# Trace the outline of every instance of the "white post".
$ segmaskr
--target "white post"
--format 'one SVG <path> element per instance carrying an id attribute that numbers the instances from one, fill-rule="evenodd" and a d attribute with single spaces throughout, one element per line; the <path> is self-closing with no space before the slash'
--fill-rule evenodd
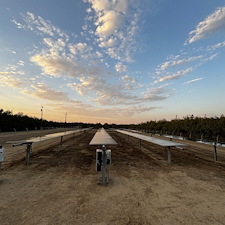
<path id="1" fill-rule="evenodd" d="M 219 135 L 217 135 L 217 144 L 219 141 Z"/>

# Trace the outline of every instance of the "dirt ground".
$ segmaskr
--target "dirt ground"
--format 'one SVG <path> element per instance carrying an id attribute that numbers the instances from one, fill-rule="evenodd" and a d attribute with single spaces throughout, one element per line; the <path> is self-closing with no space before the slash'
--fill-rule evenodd
<path id="1" fill-rule="evenodd" d="M 201 144 L 191 146 L 190 143 L 184 150 L 172 149 L 172 166 L 167 165 L 167 157 L 164 148 L 149 143 L 143 142 L 140 149 L 138 141 L 133 138 L 128 139 L 114 131 L 109 131 L 110 135 L 117 141 L 118 145 L 109 147 L 112 151 L 112 160 L 109 184 L 106 186 L 96 185 L 97 175 L 95 169 L 95 153 L 96 147 L 88 145 L 95 133 L 95 129 L 87 132 L 71 136 L 60 145 L 59 140 L 49 143 L 34 146 L 30 165 L 24 165 L 24 146 L 12 148 L 6 144 L 6 159 L 0 171 L 0 225 L 60 224 L 89 225 L 162 225 L 191 224 L 204 225 L 208 224 L 213 225 L 225 224 L 225 163 L 224 148 L 219 150 L 218 162 L 213 161 L 213 151 L 209 147 Z"/>

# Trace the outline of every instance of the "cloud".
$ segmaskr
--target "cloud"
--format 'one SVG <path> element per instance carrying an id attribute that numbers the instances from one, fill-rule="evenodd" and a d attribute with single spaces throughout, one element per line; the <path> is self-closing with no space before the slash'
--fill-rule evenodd
<path id="1" fill-rule="evenodd" d="M 157 106 L 143 106 L 139 105 L 137 106 L 130 107 L 124 108 L 119 108 L 113 109 L 114 113 L 116 113 L 118 116 L 123 117 L 131 117 L 137 114 L 141 114 L 140 113 L 152 111 L 161 108 Z"/>
<path id="2" fill-rule="evenodd" d="M 76 117 L 81 117 L 84 119 L 85 117 L 89 119 L 92 118 L 92 120 L 95 118 L 101 118 L 101 120 L 107 119 L 106 120 L 109 124 L 110 120 L 114 121 L 118 119 L 119 122 L 121 118 L 127 117 L 131 117 L 135 115 L 140 115 L 140 113 L 152 111 L 160 108 L 161 107 L 153 106 L 147 106 L 139 105 L 125 108 L 121 107 L 104 108 L 86 107 L 82 107 L 70 104 L 70 105 L 61 104 L 57 104 L 51 103 L 50 106 L 54 107 L 56 111 L 61 111 L 65 112 L 66 111 L 68 115 L 72 115 Z"/>
<path id="3" fill-rule="evenodd" d="M 115 46 L 117 41 L 117 38 L 115 37 L 110 37 L 109 39 L 99 38 L 99 43 L 100 41 L 99 47 L 104 48 L 110 48 Z"/>
<path id="4" fill-rule="evenodd" d="M 199 60 L 203 58 L 203 55 L 199 55 L 201 56 L 195 56 L 187 58 L 185 58 L 177 60 L 172 60 L 165 62 L 160 66 L 160 70 L 165 70 L 169 68 L 181 65 L 183 65 Z"/>
<path id="5" fill-rule="evenodd" d="M 5 50 L 13 54 L 16 54 L 17 52 L 6 48 Z"/>
<path id="6" fill-rule="evenodd" d="M 203 21 L 202 21 L 197 25 L 195 30 L 194 30 L 189 33 L 189 37 L 185 44 L 189 44 L 197 41 L 208 37 L 220 31 L 224 31 L 225 29 L 225 7 L 219 7 L 210 15 Z"/>
<path id="7" fill-rule="evenodd" d="M 24 83 L 20 78 L 16 77 L 15 76 L 16 72 L 0 72 L 0 86 L 3 85 L 10 87 L 17 88 L 22 88 L 24 84 Z"/>
<path id="8" fill-rule="evenodd" d="M 129 90 L 133 90 L 136 88 L 132 86 L 130 87 L 126 87 L 128 86 L 122 84 L 116 85 L 109 84 L 104 80 L 100 78 L 96 77 L 82 77 L 79 83 L 70 83 L 67 85 L 81 95 L 90 95 L 93 97 L 95 96 L 94 102 L 98 103 L 100 105 L 104 106 L 127 105 L 131 105 L 150 102 L 161 100 L 162 100 L 168 97 L 168 95 L 163 96 L 163 92 L 158 93 L 154 90 L 153 92 L 143 95 L 135 94 L 129 91 Z M 139 86 L 139 84 L 137 88 L 141 87 Z"/>
<path id="9" fill-rule="evenodd" d="M 39 83 L 37 84 L 33 84 L 30 86 L 34 89 L 31 91 L 27 90 L 23 90 L 22 92 L 23 94 L 27 94 L 36 98 L 43 99 L 51 101 L 62 101 L 67 103 L 71 103 L 80 105 L 82 103 L 79 101 L 69 99 L 69 97 L 63 92 L 54 90 L 47 86 L 49 85 L 43 83 Z"/>
<path id="10" fill-rule="evenodd" d="M 123 20 L 123 15 L 114 11 L 107 11 L 109 12 L 105 12 L 102 16 L 101 15 L 98 19 L 95 24 L 96 26 L 97 24 L 96 34 L 100 36 L 104 35 L 102 36 L 108 37 L 108 36 L 113 34 L 118 28 L 121 24 Z"/>
<path id="11" fill-rule="evenodd" d="M 172 92 L 167 90 L 166 87 L 170 85 L 169 84 L 166 84 L 162 85 L 158 87 L 154 87 L 148 88 L 146 92 L 145 93 L 144 98 L 149 101 L 161 101 L 166 99 L 171 96 L 171 94 Z"/>
<path id="12" fill-rule="evenodd" d="M 110 1 L 112 0 L 86 0 L 86 2 L 90 3 L 92 10 L 88 10 L 89 14 L 93 12 L 94 16 L 86 18 L 86 22 L 92 20 L 96 28 L 94 33 L 99 47 L 106 49 L 106 52 L 111 58 L 127 62 L 132 62 L 132 55 L 138 51 L 138 45 L 135 39 L 135 36 L 138 29 L 138 25 L 139 15 L 138 9 L 135 8 L 135 14 L 133 11 L 131 12 L 132 3 L 130 1 L 124 0 Z"/>
<path id="13" fill-rule="evenodd" d="M 79 43 L 75 44 L 69 44 L 68 46 L 71 53 L 75 55 L 78 54 L 83 54 L 87 52 L 91 52 L 89 51 L 93 50 L 92 47 L 88 46 L 87 43 Z"/>
<path id="14" fill-rule="evenodd" d="M 49 75 L 57 77 L 62 77 L 62 76 L 74 78 L 78 78 L 84 74 L 89 74 L 90 72 L 85 67 L 81 67 L 75 62 L 70 59 L 56 55 L 57 56 L 47 55 L 42 55 L 38 54 L 31 57 L 30 60 L 38 65 L 42 68 L 43 73 Z"/>
<path id="15" fill-rule="evenodd" d="M 88 0 L 88 1 L 91 5 L 92 9 L 96 12 L 96 17 L 95 24 L 97 28 L 96 29 L 96 34 L 100 36 L 107 37 L 111 35 L 116 31 L 117 31 L 123 22 L 124 16 L 126 12 L 128 7 L 127 0 L 112 1 L 106 0 Z"/>
<path id="16" fill-rule="evenodd" d="M 216 44 L 209 46 L 206 48 L 209 50 L 216 51 L 214 50 L 220 49 L 225 47 L 225 41 L 221 42 L 220 42 Z"/>
<path id="17" fill-rule="evenodd" d="M 17 63 L 19 66 L 24 66 L 25 64 L 25 62 L 21 60 Z"/>
<path id="18" fill-rule="evenodd" d="M 11 21 L 16 25 L 18 29 L 25 29 L 26 26 L 25 26 L 18 22 L 14 19 Z"/>
<path id="19" fill-rule="evenodd" d="M 126 75 L 122 77 L 121 80 L 127 82 L 135 83 L 137 81 L 135 79 L 127 75 Z"/>
<path id="20" fill-rule="evenodd" d="M 25 75 L 25 72 L 24 71 L 19 68 L 23 66 L 24 66 L 24 62 L 22 61 L 20 61 L 16 64 L 18 65 L 8 65 L 3 67 L 3 70 L 5 70 L 1 72 L 0 70 L 0 76 L 5 76 L 3 75 L 15 77 L 17 75 L 21 75 L 19 76 Z"/>
<path id="21" fill-rule="evenodd" d="M 205 78 L 196 78 L 198 79 L 194 79 L 183 83 L 183 85 L 184 85 L 196 82 L 204 79 Z"/>
<path id="22" fill-rule="evenodd" d="M 25 13 L 27 14 L 21 14 L 25 23 L 26 24 L 22 24 L 16 21 L 17 20 L 12 20 L 12 21 L 19 29 L 23 29 L 30 30 L 41 35 L 48 35 L 52 37 L 59 37 L 64 38 L 68 40 L 69 38 L 69 36 L 57 27 L 51 24 L 51 22 L 47 20 L 45 20 L 41 17 L 40 16 L 36 16 L 32 13 L 30 12 Z"/>
<path id="23" fill-rule="evenodd" d="M 127 66 L 120 62 L 118 62 L 115 66 L 115 68 L 116 72 L 121 73 L 128 71 L 127 70 Z"/>
<path id="24" fill-rule="evenodd" d="M 193 69 L 191 66 L 190 68 L 186 68 L 188 69 L 178 71 L 172 74 L 161 77 L 159 77 L 157 81 L 154 83 L 161 82 L 171 80 L 178 79 L 183 76 L 193 71 Z"/>
<path id="25" fill-rule="evenodd" d="M 90 0 L 87 1 L 92 4 L 92 10 L 88 10 L 89 13 L 93 12 L 95 16 L 91 19 L 96 23 L 96 31 L 85 37 L 85 32 L 89 32 L 90 26 L 85 26 L 82 36 L 83 41 L 77 42 L 71 42 L 75 40 L 55 26 L 49 21 L 44 19 L 29 12 L 22 17 L 25 23 L 22 29 L 27 29 L 41 36 L 44 44 L 31 53 L 30 61 L 40 67 L 42 71 L 42 75 L 55 77 L 62 82 L 62 87 L 70 87 L 75 94 L 91 104 L 85 104 L 75 100 L 71 100 L 66 93 L 53 89 L 43 82 L 43 76 L 38 75 L 35 80 L 30 80 L 29 86 L 22 93 L 29 95 L 35 98 L 42 99 L 52 102 L 62 103 L 62 105 L 70 105 L 74 104 L 74 108 L 78 111 L 83 112 L 87 115 L 99 115 L 99 111 L 106 112 L 112 116 L 119 115 L 132 115 L 143 112 L 149 111 L 158 107 L 146 105 L 151 102 L 163 100 L 170 96 L 167 89 L 161 87 L 150 90 L 144 91 L 146 87 L 140 84 L 132 77 L 128 75 L 119 77 L 115 72 L 119 73 L 123 73 L 127 72 L 127 66 L 124 62 L 132 62 L 132 52 L 136 52 L 137 47 L 135 37 L 139 16 L 138 12 L 131 14 L 128 10 L 128 1 Z M 108 55 L 117 60 L 114 73 L 108 69 L 113 65 L 107 65 L 105 60 Z M 134 91 L 140 88 L 144 89 L 142 93 Z M 78 95 L 88 96 L 86 98 L 82 97 Z M 98 108 L 94 107 L 98 104 Z M 21 60 L 20 64 L 23 64 Z"/>

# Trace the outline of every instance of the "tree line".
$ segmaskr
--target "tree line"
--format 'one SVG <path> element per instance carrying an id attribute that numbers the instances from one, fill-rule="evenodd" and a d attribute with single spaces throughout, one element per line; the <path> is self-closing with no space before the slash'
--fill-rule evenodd
<path id="1" fill-rule="evenodd" d="M 225 142 L 225 118 L 224 114 L 219 117 L 210 117 L 212 118 L 204 117 L 196 117 L 192 115 L 191 116 L 187 116 L 181 119 L 173 119 L 170 121 L 165 120 L 153 121 L 148 121 L 140 124 L 124 125 L 123 128 L 133 129 L 155 134 L 164 135 L 166 134 L 169 135 L 181 136 L 191 140 L 196 140 L 201 139 L 205 140 L 214 141 Z"/>
<path id="2" fill-rule="evenodd" d="M 13 112 L 9 110 L 4 111 L 3 109 L 0 109 L 0 132 L 16 131 L 33 130 L 48 129 L 52 128 L 67 127 L 67 128 L 72 127 L 78 127 L 82 128 L 93 127 L 95 126 L 95 124 L 89 123 L 82 123 L 78 122 L 70 123 L 56 122 L 52 121 L 48 121 L 44 119 L 40 119 L 35 117 L 30 117 L 21 113 L 13 114 Z"/>
<path id="3" fill-rule="evenodd" d="M 102 127 L 106 128 L 117 128 L 133 129 L 150 133 L 162 135 L 173 135 L 185 137 L 188 139 L 194 140 L 201 139 L 213 141 L 219 140 L 221 142 L 225 143 L 225 118 L 224 114 L 219 117 L 196 117 L 192 115 L 187 116 L 180 119 L 176 118 L 169 121 L 165 120 L 165 119 L 157 121 L 148 121 L 143 123 L 137 124 L 118 124 L 84 123 L 78 122 L 70 123 L 49 121 L 42 119 L 27 116 L 22 113 L 13 114 L 12 111 L 0 109 L 0 131 L 4 132 L 7 131 L 11 131 L 34 130 L 61 127 L 76 127 L 85 128 L 89 127 L 98 128 Z"/>

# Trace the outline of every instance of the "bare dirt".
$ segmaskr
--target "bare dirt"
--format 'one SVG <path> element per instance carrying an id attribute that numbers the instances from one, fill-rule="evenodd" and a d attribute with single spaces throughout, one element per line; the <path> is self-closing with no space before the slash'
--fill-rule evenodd
<path id="1" fill-rule="evenodd" d="M 0 225 L 44 224 L 106 225 L 110 224 L 123 225 L 137 225 L 186 224 L 209 225 L 225 224 L 225 160 L 224 153 L 220 149 L 217 163 L 213 158 L 213 149 L 209 148 L 204 145 L 188 145 L 184 150 L 172 149 L 172 166 L 167 165 L 167 157 L 164 148 L 143 141 L 141 149 L 136 139 L 132 138 L 128 139 L 114 131 L 108 132 L 117 142 L 118 146 L 110 146 L 112 153 L 112 160 L 109 183 L 106 187 L 96 184 L 97 176 L 95 169 L 95 153 L 96 147 L 88 145 L 95 133 L 95 129 L 85 133 L 81 133 L 64 141 L 63 145 L 59 145 L 59 140 L 49 143 L 34 146 L 30 165 L 24 165 L 24 146 L 15 154 L 13 149 L 6 145 L 6 152 L 11 151 L 3 165 L 0 171 Z M 17 159 L 20 153 L 21 158 Z"/>

